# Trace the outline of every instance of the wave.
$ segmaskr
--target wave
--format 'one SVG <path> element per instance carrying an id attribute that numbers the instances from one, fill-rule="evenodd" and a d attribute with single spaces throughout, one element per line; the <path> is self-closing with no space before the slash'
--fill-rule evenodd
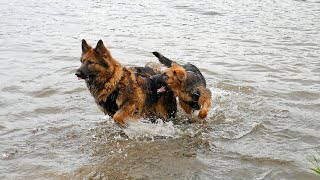
<path id="1" fill-rule="evenodd" d="M 250 128 L 246 130 L 241 131 L 241 129 L 239 133 L 238 129 L 236 132 L 228 133 L 221 135 L 221 138 L 229 140 L 237 140 L 242 138 L 246 136 L 255 132 L 257 132 L 261 130 L 261 129 L 265 129 L 265 126 L 261 123 L 256 123 L 252 124 Z"/>
<path id="2" fill-rule="evenodd" d="M 125 134 L 131 139 L 136 139 L 145 138 L 154 140 L 156 138 L 178 138 L 181 133 L 181 132 L 178 128 L 174 127 L 173 123 L 171 122 L 164 122 L 161 120 L 157 120 L 157 122 L 155 123 L 151 123 L 150 120 L 144 119 L 140 119 L 139 121 L 135 121 L 135 122 L 132 121 L 128 123 L 128 128 L 124 129 Z"/>

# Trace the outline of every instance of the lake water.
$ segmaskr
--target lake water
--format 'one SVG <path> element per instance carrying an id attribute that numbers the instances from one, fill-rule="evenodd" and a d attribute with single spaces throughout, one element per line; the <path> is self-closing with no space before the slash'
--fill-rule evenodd
<path id="1" fill-rule="evenodd" d="M 320 177 L 309 169 L 311 165 L 308 159 L 320 151 L 320 31 L 320 0 L 304 0 L 262 1 L 248 0 L 190 1 L 186 0 L 170 1 L 161 1 L 134 0 L 121 2 L 113 0 L 82 1 L 72 0 L 68 1 L 2 0 L 0 4 L 0 75 L 1 79 L 0 88 L 0 179 L 130 179 L 308 179 L 319 179 Z M 95 45 L 99 39 L 103 40 L 115 58 L 125 66 L 142 66 L 149 62 L 158 62 L 151 52 L 157 51 L 181 63 L 191 62 L 201 69 L 213 94 L 212 107 L 206 124 L 200 123 L 188 123 L 188 117 L 181 109 L 175 122 L 150 124 L 142 120 L 137 123 L 131 123 L 129 128 L 123 131 L 114 124 L 112 119 L 103 115 L 94 102 L 83 81 L 78 81 L 74 73 L 80 65 L 81 39 L 86 39 L 89 44 Z"/>

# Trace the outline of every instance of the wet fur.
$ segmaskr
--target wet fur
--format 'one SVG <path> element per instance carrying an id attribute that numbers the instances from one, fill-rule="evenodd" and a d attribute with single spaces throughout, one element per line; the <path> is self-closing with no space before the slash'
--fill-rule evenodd
<path id="1" fill-rule="evenodd" d="M 95 48 L 90 47 L 85 40 L 82 40 L 82 46 L 81 67 L 77 70 L 76 75 L 81 78 L 84 79 L 90 92 L 95 99 L 96 102 L 105 114 L 107 114 L 113 117 L 114 121 L 123 127 L 126 127 L 126 121 L 143 117 L 152 117 L 156 118 L 167 119 L 175 116 L 176 110 L 176 103 L 172 92 L 169 91 L 157 97 L 156 89 L 152 89 L 158 81 L 153 81 L 150 77 L 157 74 L 151 68 L 145 67 L 136 67 L 130 68 L 122 67 L 120 63 L 111 56 L 110 52 L 106 48 L 101 40 L 99 40 Z M 167 109 L 167 103 L 171 103 L 174 104 Z"/>
<path id="2" fill-rule="evenodd" d="M 211 107 L 211 92 L 206 86 L 206 81 L 204 77 L 200 71 L 197 67 L 189 63 L 184 65 L 180 65 L 157 52 L 152 52 L 159 60 L 163 64 L 169 68 L 164 71 L 165 77 L 165 82 L 179 99 L 180 106 L 184 109 L 186 113 L 190 114 L 195 110 L 200 110 L 198 117 L 202 119 L 206 117 Z"/>

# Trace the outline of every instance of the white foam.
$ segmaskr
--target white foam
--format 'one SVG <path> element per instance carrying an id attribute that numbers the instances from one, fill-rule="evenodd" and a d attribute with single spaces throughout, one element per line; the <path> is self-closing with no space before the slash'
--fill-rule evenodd
<path id="1" fill-rule="evenodd" d="M 157 120 L 157 122 L 155 123 L 151 123 L 150 120 L 142 119 L 141 119 L 137 121 L 132 121 L 128 123 L 128 127 L 123 130 L 130 139 L 146 138 L 150 138 L 152 139 L 161 137 L 162 138 L 178 138 L 181 133 L 181 131 L 175 127 L 174 126 L 172 122 L 167 122 L 165 123 L 161 120 Z"/>

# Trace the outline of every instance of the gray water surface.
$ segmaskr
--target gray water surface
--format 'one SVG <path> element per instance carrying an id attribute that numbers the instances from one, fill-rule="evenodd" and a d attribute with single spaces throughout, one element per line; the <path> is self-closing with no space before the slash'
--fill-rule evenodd
<path id="1" fill-rule="evenodd" d="M 320 151 L 320 56 L 320 1 L 312 0 L 256 1 L 252 0 L 230 1 L 148 1 L 144 0 L 118 1 L 69 1 L 1 0 L 0 5 L 0 122 L 0 179 L 68 179 L 97 178 L 126 179 L 130 178 L 163 179 L 319 179 L 320 177 L 309 169 L 310 165 L 308 159 Z M 76 69 L 80 66 L 81 39 L 86 39 L 88 43 L 94 46 L 99 39 L 103 40 L 115 58 L 125 66 L 142 66 L 148 62 L 157 62 L 151 53 L 155 50 L 181 63 L 191 62 L 201 69 L 213 94 L 213 106 L 205 126 L 200 123 L 190 124 L 185 121 L 187 117 L 182 110 L 173 124 L 157 124 L 138 127 L 136 131 L 129 130 L 125 132 L 112 123 L 112 119 L 105 117 L 95 104 L 83 81 L 78 81 L 74 74 Z M 152 134 L 155 128 L 162 136 Z M 146 132 L 144 136 L 137 135 L 138 131 Z"/>

